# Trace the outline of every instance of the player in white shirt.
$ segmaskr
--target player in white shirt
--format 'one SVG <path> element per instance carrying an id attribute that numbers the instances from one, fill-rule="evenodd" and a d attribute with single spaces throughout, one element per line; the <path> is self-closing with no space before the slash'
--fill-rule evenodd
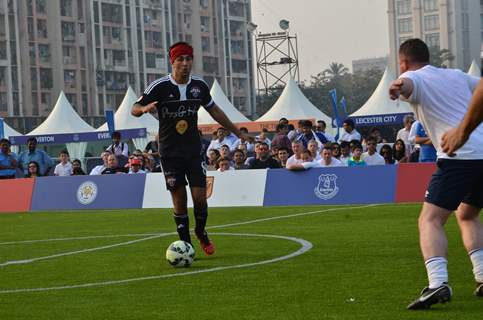
<path id="1" fill-rule="evenodd" d="M 385 165 L 385 161 L 383 157 L 377 152 L 377 143 L 375 139 L 376 138 L 370 137 L 366 139 L 366 141 L 367 151 L 363 153 L 361 157 L 364 162 L 368 165 Z"/>
<path id="2" fill-rule="evenodd" d="M 456 218 L 462 234 L 463 242 L 473 265 L 473 271 L 477 286 L 474 294 L 483 297 L 483 228 L 478 214 L 483 206 L 483 126 L 477 127 L 463 146 L 452 157 L 444 152 L 440 145 L 444 133 L 458 125 L 467 111 L 472 94 L 480 79 L 469 75 L 459 70 L 437 68 L 429 65 L 429 50 L 425 43 L 418 39 L 410 39 L 401 44 L 399 51 L 399 63 L 401 75 L 390 87 L 389 94 L 392 99 L 402 98 L 410 103 L 418 119 L 424 127 L 429 137 L 437 148 L 438 162 L 438 170 L 433 176 L 429 185 L 419 219 L 420 244 L 428 276 L 429 286 L 423 290 L 420 297 L 409 305 L 407 309 L 426 309 L 436 303 L 450 301 L 453 292 L 448 284 L 447 259 L 447 242 L 444 226 L 451 213 L 456 210 Z"/>
<path id="3" fill-rule="evenodd" d="M 73 171 L 72 165 L 69 160 L 69 153 L 65 150 L 64 150 L 60 152 L 59 157 L 60 163 L 56 165 L 55 169 L 54 170 L 54 175 L 57 176 L 68 176 L 72 175 L 72 171 Z"/>

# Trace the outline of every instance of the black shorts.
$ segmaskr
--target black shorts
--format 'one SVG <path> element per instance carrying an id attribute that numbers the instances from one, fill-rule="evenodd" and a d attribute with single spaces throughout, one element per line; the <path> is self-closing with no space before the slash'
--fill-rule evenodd
<path id="1" fill-rule="evenodd" d="M 161 165 L 165 177 L 167 189 L 171 191 L 176 189 L 181 186 L 185 186 L 189 183 L 189 187 L 199 187 L 206 188 L 206 171 L 204 162 L 200 155 L 199 157 L 187 158 L 173 158 L 161 157 Z"/>
<path id="2" fill-rule="evenodd" d="M 433 175 L 429 184 L 425 197 L 425 201 L 454 212 L 462 202 L 478 208 L 483 208 L 483 160 L 467 160 L 445 159 L 438 159 L 437 164 L 438 169 Z"/>

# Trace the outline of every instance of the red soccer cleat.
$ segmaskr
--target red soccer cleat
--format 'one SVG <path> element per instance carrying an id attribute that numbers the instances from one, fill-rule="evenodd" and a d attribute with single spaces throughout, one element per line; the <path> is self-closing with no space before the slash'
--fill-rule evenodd
<path id="1" fill-rule="evenodd" d="M 200 245 L 204 253 L 209 256 L 209 255 L 213 255 L 215 251 L 215 247 L 212 241 L 209 241 L 208 245 L 200 241 Z"/>

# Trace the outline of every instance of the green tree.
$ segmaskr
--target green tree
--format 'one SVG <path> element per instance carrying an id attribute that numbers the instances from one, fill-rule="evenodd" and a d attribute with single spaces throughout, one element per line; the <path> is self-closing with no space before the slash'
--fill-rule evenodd
<path id="1" fill-rule="evenodd" d="M 438 47 L 434 46 L 429 48 L 430 56 L 430 61 L 431 65 L 433 65 L 437 67 L 447 68 L 450 64 L 455 58 L 455 57 L 451 52 L 450 50 L 446 49 L 441 49 Z"/>

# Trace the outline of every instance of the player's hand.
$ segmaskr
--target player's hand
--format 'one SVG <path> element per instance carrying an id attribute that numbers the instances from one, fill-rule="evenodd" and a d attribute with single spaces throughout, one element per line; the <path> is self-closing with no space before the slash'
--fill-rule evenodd
<path id="1" fill-rule="evenodd" d="M 398 79 L 392 82 L 389 90 L 389 94 L 391 99 L 394 100 L 398 99 L 401 93 L 401 90 L 403 85 L 403 81 L 402 79 Z"/>
<path id="2" fill-rule="evenodd" d="M 156 106 L 158 102 L 159 101 L 154 101 L 143 107 L 143 113 L 154 113 L 156 110 Z"/>
<path id="3" fill-rule="evenodd" d="M 457 128 L 453 128 L 444 133 L 442 137 L 441 146 L 444 153 L 448 154 L 448 156 L 452 157 L 456 156 L 455 151 L 465 144 L 469 137 L 465 135 L 461 129 Z"/>

